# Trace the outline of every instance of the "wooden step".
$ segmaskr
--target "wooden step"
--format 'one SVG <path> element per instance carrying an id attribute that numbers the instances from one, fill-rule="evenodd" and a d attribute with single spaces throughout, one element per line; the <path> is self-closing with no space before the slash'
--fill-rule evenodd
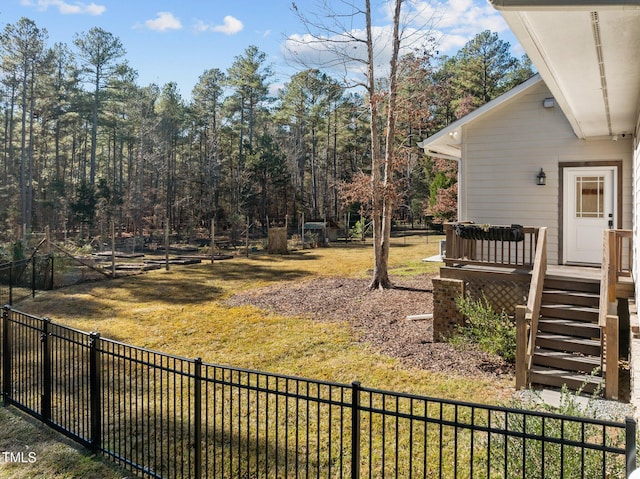
<path id="1" fill-rule="evenodd" d="M 541 316 L 548 318 L 568 319 L 577 321 L 590 322 L 598 322 L 599 309 L 582 306 L 578 306 L 563 304 L 542 304 L 540 311 Z"/>
<path id="2" fill-rule="evenodd" d="M 536 346 L 540 348 L 562 351 L 579 353 L 584 355 L 599 356 L 601 355 L 601 344 L 600 339 L 596 340 L 584 338 L 579 338 L 563 335 L 539 332 L 536 337 Z"/>
<path id="3" fill-rule="evenodd" d="M 542 304 L 567 304 L 579 306 L 584 306 L 598 308 L 599 306 L 599 294 L 590 292 L 570 291 L 559 289 L 547 289 L 543 291 L 542 298 Z"/>
<path id="4" fill-rule="evenodd" d="M 589 279 L 569 278 L 557 276 L 546 276 L 544 282 L 544 289 L 555 289 L 569 291 L 577 291 L 594 293 L 598 294 L 600 289 L 600 282 Z"/>
<path id="5" fill-rule="evenodd" d="M 601 361 L 599 357 L 595 356 L 586 356 L 560 351 L 556 351 L 544 349 L 537 349 L 534 354 L 533 359 L 533 365 L 556 369 L 561 369 L 569 371 L 580 372 L 591 374 L 593 371 L 601 366 Z"/>
<path id="6" fill-rule="evenodd" d="M 556 387 L 560 388 L 565 385 L 570 389 L 575 390 L 582 389 L 586 393 L 593 393 L 602 382 L 602 378 L 598 376 L 594 376 L 558 369 L 533 366 L 531 372 L 531 379 L 532 383 Z"/>
<path id="7" fill-rule="evenodd" d="M 589 338 L 593 339 L 600 338 L 601 330 L 597 323 L 576 321 L 544 317 L 539 319 L 538 324 L 539 331 L 549 333 L 553 333 L 568 336 L 575 336 L 581 338 Z"/>
<path id="8" fill-rule="evenodd" d="M 598 387 L 602 379 L 590 374 L 601 366 L 601 353 L 600 328 L 598 324 L 600 282 L 593 278 L 569 278 L 556 275 L 550 275 L 545 278 L 536 345 L 530 379 L 532 383 L 545 386 L 558 387 L 565 385 L 570 389 L 575 390 L 582 388 L 584 392 L 591 393 Z"/>

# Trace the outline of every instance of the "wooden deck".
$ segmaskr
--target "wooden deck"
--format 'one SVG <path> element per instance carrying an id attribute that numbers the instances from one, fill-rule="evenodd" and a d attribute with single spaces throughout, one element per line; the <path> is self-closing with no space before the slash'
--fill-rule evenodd
<path id="1" fill-rule="evenodd" d="M 531 275 L 531 271 L 526 269 L 522 269 L 515 267 L 501 267 L 485 265 L 469 264 L 457 266 L 441 268 L 441 276 L 451 278 L 460 278 L 464 276 L 471 276 L 484 274 L 488 277 L 495 276 L 513 275 L 515 280 L 519 279 L 524 280 Z M 599 282 L 602 275 L 601 268 L 596 266 L 592 267 L 584 266 L 562 265 L 548 265 L 545 277 L 557 279 L 562 278 L 585 282 Z M 633 280 L 629 277 L 621 277 L 618 283 L 618 292 L 621 297 L 629 298 L 634 296 Z M 455 274 L 456 271 L 461 274 Z"/>
<path id="2" fill-rule="evenodd" d="M 546 276 L 556 277 L 571 278 L 586 280 L 593 280 L 600 281 L 602 273 L 600 267 L 575 266 L 569 265 L 548 265 L 547 268 Z"/>
<path id="3" fill-rule="evenodd" d="M 619 351 L 620 321 L 618 314 L 618 299 L 633 298 L 635 290 L 633 280 L 632 234 L 631 230 L 604 230 L 602 266 L 547 265 L 547 228 L 521 227 L 514 225 L 507 229 L 513 236 L 505 237 L 503 229 L 461 223 L 445 225 L 446 239 L 444 266 L 440 271 L 441 278 L 460 280 L 464 286 L 464 294 L 487 297 L 495 309 L 515 313 L 517 329 L 516 387 L 527 387 L 533 382 L 552 385 L 561 382 L 573 381 L 570 387 L 579 386 L 580 381 L 555 371 L 540 373 L 539 369 L 561 364 L 564 370 L 571 372 L 577 368 L 581 374 L 589 372 L 590 361 L 585 367 L 582 360 L 576 367 L 575 353 L 584 356 L 592 355 L 602 366 L 606 398 L 617 398 L 619 393 L 619 356 L 605 351 Z M 594 343 L 589 351 L 581 349 L 585 340 Z"/>
<path id="4" fill-rule="evenodd" d="M 602 271 L 600 267 L 569 266 L 570 265 L 554 265 L 547 267 L 547 277 L 556 277 L 573 278 L 584 281 L 600 281 L 602 275 Z M 622 276 L 617 279 L 616 290 L 618 298 L 630 298 L 634 297 L 634 284 L 631 276 Z"/>

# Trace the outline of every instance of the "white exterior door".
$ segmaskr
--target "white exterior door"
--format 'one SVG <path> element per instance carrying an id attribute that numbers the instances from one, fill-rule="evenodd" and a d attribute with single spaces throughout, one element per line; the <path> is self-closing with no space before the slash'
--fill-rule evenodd
<path id="1" fill-rule="evenodd" d="M 564 255 L 565 263 L 601 264 L 603 231 L 608 228 L 614 228 L 617 222 L 616 200 L 617 168 L 604 166 L 602 167 L 587 167 L 565 168 L 564 173 L 564 215 L 563 227 L 564 237 Z"/>

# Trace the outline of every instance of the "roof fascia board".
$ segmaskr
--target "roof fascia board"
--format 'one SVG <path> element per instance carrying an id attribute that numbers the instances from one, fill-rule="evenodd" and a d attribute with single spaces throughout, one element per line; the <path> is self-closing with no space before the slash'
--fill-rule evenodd
<path id="1" fill-rule="evenodd" d="M 640 7 L 640 0 L 489 0 L 495 9 L 502 11 L 515 10 L 522 11 L 545 10 L 591 10 L 595 8 L 600 10 L 605 9 L 622 9 L 631 8 L 636 9 Z"/>

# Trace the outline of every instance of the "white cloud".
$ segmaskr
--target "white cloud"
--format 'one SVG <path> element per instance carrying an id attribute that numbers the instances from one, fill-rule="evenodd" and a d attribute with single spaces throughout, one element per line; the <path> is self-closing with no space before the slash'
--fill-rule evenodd
<path id="1" fill-rule="evenodd" d="M 69 3 L 62 0 L 21 0 L 21 4 L 24 6 L 33 7 L 41 11 L 45 11 L 50 7 L 58 9 L 59 13 L 64 15 L 77 14 L 86 14 L 94 16 L 100 15 L 106 11 L 106 6 L 93 3 L 86 4 L 88 3 L 78 2 Z"/>
<path id="2" fill-rule="evenodd" d="M 223 20 L 223 24 L 217 25 L 211 25 L 207 24 L 201 20 L 197 20 L 194 26 L 194 30 L 200 32 L 210 31 L 222 33 L 226 35 L 233 35 L 243 30 L 244 26 L 242 22 L 238 19 L 232 16 L 225 16 Z"/>
<path id="3" fill-rule="evenodd" d="M 280 91 L 284 89 L 285 88 L 285 84 L 281 82 L 276 82 L 278 83 L 273 83 L 269 85 L 269 96 L 273 97 L 277 97 Z"/>
<path id="4" fill-rule="evenodd" d="M 466 43 L 484 30 L 488 30 L 501 34 L 509 29 L 502 15 L 487 2 L 480 0 L 447 0 L 437 2 L 431 7 L 434 21 L 433 29 L 437 30 L 441 41 L 440 46 L 441 51 L 448 54 L 453 54 Z"/>
<path id="5" fill-rule="evenodd" d="M 156 18 L 151 20 L 146 20 L 145 25 L 149 30 L 159 31 L 163 32 L 169 30 L 179 30 L 183 27 L 179 19 L 175 17 L 172 13 L 168 12 L 158 12 Z"/>
<path id="6" fill-rule="evenodd" d="M 213 26 L 210 30 L 223 33 L 227 35 L 231 35 L 235 34 L 239 32 L 244 28 L 243 23 L 239 20 L 232 16 L 225 16 L 222 25 Z"/>
<path id="7" fill-rule="evenodd" d="M 452 55 L 478 34 L 487 29 L 500 34 L 508 31 L 508 27 L 501 14 L 484 0 L 406 0 L 403 7 L 403 49 L 400 54 L 407 53 L 412 47 L 419 48 L 432 36 L 437 42 L 435 48 L 442 54 Z M 333 41 L 320 41 L 308 34 L 290 34 L 281 47 L 284 58 L 290 63 L 311 67 L 329 69 L 348 78 L 354 75 L 362 75 L 366 56 L 366 46 L 360 41 L 366 37 L 363 29 L 354 29 L 342 35 L 334 35 L 325 39 Z M 373 30 L 377 75 L 386 75 L 391 52 L 391 38 L 392 32 L 391 17 L 392 13 L 387 3 L 379 12 L 381 16 Z"/>
<path id="8" fill-rule="evenodd" d="M 308 34 L 301 35 L 297 34 L 291 35 L 287 38 L 282 46 L 282 54 L 287 62 L 304 66 L 320 68 L 343 76 L 346 81 L 353 80 L 362 81 L 366 70 L 367 51 L 365 42 L 366 34 L 365 29 L 354 29 L 344 34 L 320 38 L 315 38 Z M 374 50 L 375 71 L 377 76 L 387 75 L 392 51 L 392 44 L 391 40 L 393 31 L 391 25 L 372 27 Z M 415 38 L 411 38 L 411 40 L 401 48 L 401 55 L 409 52 L 411 48 L 415 43 Z M 415 31 L 409 28 L 405 30 L 405 37 L 411 37 Z"/>

